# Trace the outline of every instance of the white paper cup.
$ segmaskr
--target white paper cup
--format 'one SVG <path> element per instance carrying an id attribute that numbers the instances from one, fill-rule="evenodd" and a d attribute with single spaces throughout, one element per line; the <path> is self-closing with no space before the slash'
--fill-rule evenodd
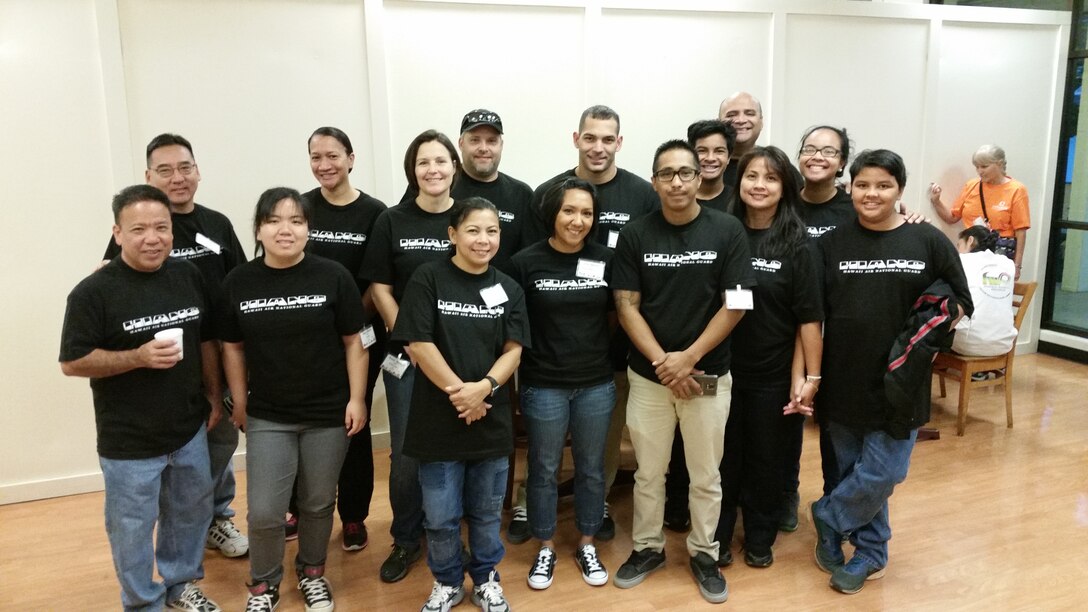
<path id="1" fill-rule="evenodd" d="M 158 340 L 172 340 L 181 350 L 178 356 L 179 360 L 183 359 L 183 328 L 169 328 L 158 332 L 153 336 Z"/>

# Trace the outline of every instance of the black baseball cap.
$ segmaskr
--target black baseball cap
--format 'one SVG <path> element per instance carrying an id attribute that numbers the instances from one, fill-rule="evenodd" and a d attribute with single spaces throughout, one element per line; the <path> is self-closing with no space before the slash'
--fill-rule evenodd
<path id="1" fill-rule="evenodd" d="M 499 134 L 503 134 L 503 130 L 501 118 L 494 112 L 484 109 L 478 109 L 468 112 L 464 117 L 461 124 L 460 134 L 480 126 L 485 125 L 493 127 Z"/>

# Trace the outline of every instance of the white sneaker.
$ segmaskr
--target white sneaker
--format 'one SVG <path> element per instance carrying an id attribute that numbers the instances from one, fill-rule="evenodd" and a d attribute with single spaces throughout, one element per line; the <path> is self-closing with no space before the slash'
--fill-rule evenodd
<path id="1" fill-rule="evenodd" d="M 592 586 L 600 586 L 606 584 L 609 578 L 609 574 L 599 560 L 595 546 L 592 544 L 587 544 L 578 548 L 575 553 L 575 557 L 583 578 L 586 583 Z"/>
<path id="2" fill-rule="evenodd" d="M 554 570 L 556 563 L 556 556 L 553 549 L 545 546 L 540 549 L 537 556 L 536 561 L 528 576 L 528 584 L 532 589 L 541 590 L 548 588 L 552 584 L 554 575 Z"/>
<path id="3" fill-rule="evenodd" d="M 237 529 L 230 518 L 216 518 L 209 529 L 206 540 L 206 548 L 219 550 L 225 557 L 232 558 L 239 557 L 247 554 L 249 547 L 249 539 Z"/>
<path id="4" fill-rule="evenodd" d="M 458 605 L 463 600 L 464 594 L 464 589 L 461 585 L 453 586 L 444 585 L 435 580 L 431 594 L 421 609 L 421 612 L 448 612 L 453 607 Z"/>
<path id="5" fill-rule="evenodd" d="M 483 612 L 510 612 L 510 607 L 505 599 L 502 587 L 496 579 L 496 574 L 493 570 L 489 575 L 488 581 L 481 585 L 475 586 L 473 591 L 472 600 L 473 604 L 478 607 L 482 608 Z"/>
<path id="6" fill-rule="evenodd" d="M 166 609 L 183 610 L 189 612 L 222 612 L 220 607 L 213 601 L 207 598 L 199 587 L 195 583 L 189 582 L 179 597 L 175 600 L 166 604 Z"/>
<path id="7" fill-rule="evenodd" d="M 305 612 L 332 612 L 335 606 L 334 605 L 331 588 L 326 579 L 322 576 L 311 577 L 303 575 L 299 580 L 297 588 L 301 592 L 304 602 Z"/>

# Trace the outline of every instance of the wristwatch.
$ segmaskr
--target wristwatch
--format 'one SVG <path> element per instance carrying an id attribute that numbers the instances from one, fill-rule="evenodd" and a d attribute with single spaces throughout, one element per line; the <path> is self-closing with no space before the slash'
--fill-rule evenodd
<path id="1" fill-rule="evenodd" d="M 489 375 L 484 378 L 491 383 L 491 391 L 490 396 L 493 398 L 496 393 L 500 387 L 500 385 L 497 380 Z"/>

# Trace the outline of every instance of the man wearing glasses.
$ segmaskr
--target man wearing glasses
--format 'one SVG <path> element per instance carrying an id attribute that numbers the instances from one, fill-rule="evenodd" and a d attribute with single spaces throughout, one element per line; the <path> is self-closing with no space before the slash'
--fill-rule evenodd
<path id="1" fill-rule="evenodd" d="M 190 142 L 180 135 L 165 133 L 152 138 L 146 149 L 147 168 L 145 172 L 146 183 L 164 192 L 169 199 L 173 236 L 173 246 L 169 254 L 171 258 L 187 260 L 196 265 L 209 288 L 218 288 L 229 271 L 248 260 L 230 221 L 225 215 L 195 203 L 195 195 L 201 178 Z M 248 538 L 239 531 L 231 521 L 235 513 L 230 507 L 236 492 L 232 458 L 238 444 L 238 433 L 227 416 L 207 433 L 212 478 L 214 482 L 214 515 L 206 541 L 207 548 L 216 548 L 226 557 L 239 557 L 248 553 Z M 111 238 L 101 265 L 106 265 L 121 253 L 121 247 Z"/>
<path id="2" fill-rule="evenodd" d="M 621 233 L 616 251 L 612 284 L 620 323 L 632 341 L 628 373 L 630 385 L 626 419 L 638 463 L 634 488 L 633 553 L 617 572 L 614 581 L 619 588 L 631 588 L 665 564 L 663 523 L 665 474 L 670 459 L 673 436 L 677 423 L 682 433 L 690 476 L 691 531 L 686 539 L 691 568 L 703 598 L 712 603 L 725 602 L 729 592 L 717 564 L 719 543 L 714 539 L 721 508 L 720 464 L 730 403 L 729 344 L 724 342 L 751 304 L 751 287 L 755 285 L 745 231 L 736 217 L 698 204 L 696 196 L 701 183 L 697 152 L 686 142 L 675 140 L 660 145 L 654 159 L 652 184 L 660 199 L 660 210 L 630 223 Z"/>

